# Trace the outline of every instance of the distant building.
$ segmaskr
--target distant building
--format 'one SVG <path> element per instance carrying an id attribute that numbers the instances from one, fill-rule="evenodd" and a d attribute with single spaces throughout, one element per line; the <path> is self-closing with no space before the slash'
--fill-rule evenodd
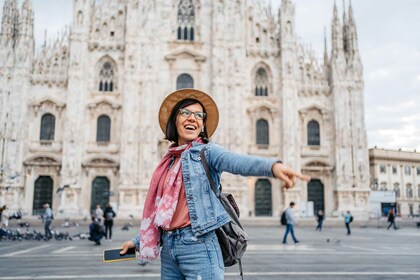
<path id="1" fill-rule="evenodd" d="M 244 217 L 277 216 L 292 201 L 305 206 L 305 214 L 323 209 L 328 217 L 349 210 L 359 219 L 368 218 L 369 182 L 368 153 L 363 100 L 364 91 L 363 66 L 359 53 L 357 32 L 351 5 L 340 16 L 335 5 L 331 18 L 331 47 L 325 42 L 325 51 L 321 60 L 297 40 L 294 3 L 290 0 L 283 0 L 277 18 L 263 1 L 211 1 L 193 0 L 165 1 L 131 0 L 73 1 L 73 17 L 70 29 L 53 42 L 45 42 L 39 52 L 34 52 L 34 16 L 31 0 L 24 0 L 20 10 L 16 0 L 4 0 L 0 41 L 0 140 L 1 163 L 0 202 L 7 201 L 11 208 L 20 208 L 35 215 L 41 212 L 43 202 L 49 202 L 57 216 L 88 215 L 95 205 L 112 203 L 121 217 L 141 214 L 152 173 L 167 147 L 157 121 L 157 114 L 162 100 L 171 92 L 180 88 L 194 87 L 209 93 L 217 102 L 220 112 L 220 123 L 212 140 L 234 152 L 281 159 L 290 166 L 313 177 L 309 184 L 299 181 L 294 189 L 282 190 L 280 181 L 272 178 L 247 178 L 223 174 L 223 188 L 234 193 Z"/>
<path id="2" fill-rule="evenodd" d="M 397 150 L 392 150 L 373 148 L 369 150 L 371 184 L 371 188 L 374 199 L 377 203 L 380 196 L 384 198 L 382 207 L 389 207 L 393 196 L 388 193 L 394 191 L 396 213 L 403 216 L 420 215 L 420 153 L 415 151 L 413 152 Z M 383 192 L 383 195 L 379 195 L 378 192 Z"/>

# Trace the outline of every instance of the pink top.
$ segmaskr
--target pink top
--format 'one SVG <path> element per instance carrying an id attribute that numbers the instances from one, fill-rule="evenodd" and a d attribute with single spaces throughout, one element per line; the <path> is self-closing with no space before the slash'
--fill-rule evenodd
<path id="1" fill-rule="evenodd" d="M 182 182 L 177 205 L 173 216 L 169 226 L 168 228 L 164 228 L 164 230 L 172 230 L 182 228 L 190 225 L 191 223 L 190 219 L 189 214 L 186 197 L 184 182 Z M 167 174 L 169 174 L 180 159 L 178 156 Z M 166 177 L 164 181 L 165 183 L 166 181 Z"/>

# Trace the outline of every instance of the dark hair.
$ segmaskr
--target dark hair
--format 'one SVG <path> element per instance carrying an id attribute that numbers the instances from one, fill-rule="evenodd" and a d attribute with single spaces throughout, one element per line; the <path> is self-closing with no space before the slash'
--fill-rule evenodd
<path id="1" fill-rule="evenodd" d="M 208 136 L 206 126 L 207 114 L 205 108 L 200 101 L 191 98 L 187 98 L 180 101 L 174 106 L 169 117 L 166 127 L 165 139 L 170 141 L 173 142 L 177 142 L 178 140 L 178 134 L 176 124 L 176 119 L 179 110 L 193 104 L 200 104 L 203 109 L 204 113 L 206 113 L 206 117 L 203 119 L 204 129 L 199 135 L 205 143 L 208 143 Z"/>
<path id="2" fill-rule="evenodd" d="M 294 202 L 290 202 L 290 206 L 294 206 L 296 204 Z"/>

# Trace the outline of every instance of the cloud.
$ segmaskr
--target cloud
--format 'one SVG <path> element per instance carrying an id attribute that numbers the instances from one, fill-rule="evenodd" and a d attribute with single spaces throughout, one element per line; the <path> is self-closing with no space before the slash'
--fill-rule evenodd
<path id="1" fill-rule="evenodd" d="M 420 129 L 414 125 L 408 124 L 396 129 L 388 129 L 386 128 L 368 132 L 368 137 L 375 141 L 375 145 L 381 148 L 389 148 L 391 149 L 404 148 L 420 150 L 420 141 L 419 143 L 420 135 Z"/>
<path id="2" fill-rule="evenodd" d="M 385 79 L 390 77 L 391 73 L 390 74 L 390 70 L 387 66 L 386 68 L 379 68 L 375 70 L 372 72 L 368 73 L 370 79 Z"/>

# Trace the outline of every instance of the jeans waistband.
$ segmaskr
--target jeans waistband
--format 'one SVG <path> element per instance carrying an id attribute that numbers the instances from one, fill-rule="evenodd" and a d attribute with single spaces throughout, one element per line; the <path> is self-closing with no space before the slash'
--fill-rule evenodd
<path id="1" fill-rule="evenodd" d="M 162 228 L 162 233 L 163 235 L 170 234 L 178 234 L 178 235 L 184 232 L 188 231 L 192 231 L 191 225 L 181 228 L 170 230 L 163 230 Z"/>

